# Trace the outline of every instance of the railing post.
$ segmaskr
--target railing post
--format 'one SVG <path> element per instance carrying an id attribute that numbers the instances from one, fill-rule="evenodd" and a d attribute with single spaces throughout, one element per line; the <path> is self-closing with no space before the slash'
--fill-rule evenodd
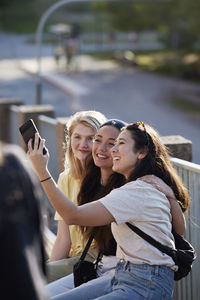
<path id="1" fill-rule="evenodd" d="M 11 143 L 11 126 L 10 109 L 11 105 L 15 105 L 19 106 L 23 104 L 24 103 L 20 100 L 16 99 L 11 99 L 4 98 L 0 99 L 0 140 L 5 141 L 3 142 Z"/>
<path id="2" fill-rule="evenodd" d="M 161 139 L 170 152 L 170 156 L 174 157 L 191 162 L 192 160 L 192 141 L 189 140 L 183 137 L 178 135 L 176 136 L 171 135 L 169 136 L 165 136 L 161 137 Z"/>

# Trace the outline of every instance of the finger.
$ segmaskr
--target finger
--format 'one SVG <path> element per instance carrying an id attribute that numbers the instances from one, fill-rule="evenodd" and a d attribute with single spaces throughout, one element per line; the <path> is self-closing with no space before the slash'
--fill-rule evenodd
<path id="1" fill-rule="evenodd" d="M 139 178 L 138 179 L 143 181 L 147 183 L 155 182 L 149 177 L 144 176 Z"/>
<path id="2" fill-rule="evenodd" d="M 39 140 L 39 133 L 35 133 L 34 146 L 34 150 L 38 150 Z"/>
<path id="3" fill-rule="evenodd" d="M 143 181 L 148 182 L 148 179 L 144 177 L 140 177 L 139 179 L 138 177 L 138 180 L 142 180 Z"/>
<path id="4" fill-rule="evenodd" d="M 140 177 L 137 179 L 146 180 L 147 180 L 151 178 L 151 175 L 145 175 Z"/>
<path id="5" fill-rule="evenodd" d="M 151 181 L 156 179 L 154 178 L 158 178 L 156 176 L 152 175 L 145 175 L 139 178 L 141 178 L 141 179 L 146 181 L 148 180 Z"/>
<path id="6" fill-rule="evenodd" d="M 33 149 L 32 148 L 32 137 L 28 142 L 28 149 L 29 155 L 30 153 Z"/>
<path id="7" fill-rule="evenodd" d="M 160 190 L 161 188 L 159 184 L 156 184 L 157 189 Z"/>
<path id="8" fill-rule="evenodd" d="M 40 142 L 38 150 L 41 152 L 42 152 L 45 144 L 45 140 L 43 139 L 41 139 Z"/>

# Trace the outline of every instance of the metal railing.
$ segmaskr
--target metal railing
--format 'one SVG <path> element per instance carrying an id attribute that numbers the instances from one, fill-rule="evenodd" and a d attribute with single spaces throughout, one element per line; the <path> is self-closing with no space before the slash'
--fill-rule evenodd
<path id="1" fill-rule="evenodd" d="M 176 170 L 189 192 L 191 200 L 190 208 L 186 216 L 187 228 L 185 235 L 186 239 L 193 245 L 197 253 L 197 258 L 193 265 L 191 273 L 184 279 L 176 283 L 174 298 L 176 300 L 200 300 L 200 270 L 199 266 L 200 262 L 200 165 L 195 164 L 190 162 L 175 158 L 170 158 Z"/>

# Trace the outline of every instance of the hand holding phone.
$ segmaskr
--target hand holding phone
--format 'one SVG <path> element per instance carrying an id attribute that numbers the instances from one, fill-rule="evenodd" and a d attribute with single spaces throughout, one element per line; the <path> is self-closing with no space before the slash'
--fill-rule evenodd
<path id="1" fill-rule="evenodd" d="M 19 130 L 22 136 L 24 141 L 26 144 L 26 146 L 31 138 L 32 140 L 32 148 L 34 147 L 35 133 L 39 133 L 37 128 L 33 120 L 31 119 L 28 120 L 28 121 L 23 124 L 23 125 L 19 127 Z M 47 152 L 46 148 L 44 146 L 43 150 L 43 154 L 44 156 Z M 39 137 L 39 144 L 41 139 Z"/>

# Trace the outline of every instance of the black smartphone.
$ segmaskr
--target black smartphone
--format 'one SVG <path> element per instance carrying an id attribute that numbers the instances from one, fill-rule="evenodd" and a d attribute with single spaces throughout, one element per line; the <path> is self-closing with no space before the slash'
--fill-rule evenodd
<path id="1" fill-rule="evenodd" d="M 35 133 L 39 131 L 38 130 L 33 120 L 31 119 L 29 119 L 29 120 L 19 127 L 19 130 L 22 136 L 24 141 L 26 144 L 27 145 L 29 140 L 32 138 L 33 139 L 32 143 L 32 147 L 34 147 L 34 143 Z M 43 149 L 43 154 L 46 154 L 47 152 L 45 146 Z M 40 143 L 40 139 L 39 137 L 39 141 Z"/>

